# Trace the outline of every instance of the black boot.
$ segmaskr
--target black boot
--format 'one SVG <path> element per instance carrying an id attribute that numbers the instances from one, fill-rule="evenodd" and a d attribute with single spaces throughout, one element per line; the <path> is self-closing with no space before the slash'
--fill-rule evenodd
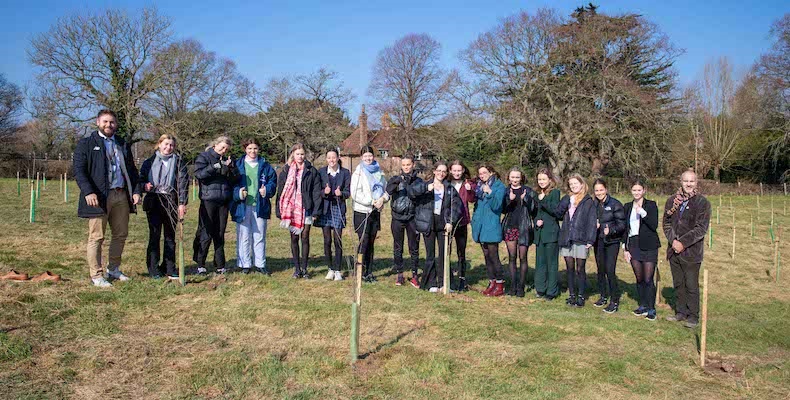
<path id="1" fill-rule="evenodd" d="M 466 264 L 465 260 L 461 259 L 463 260 L 459 260 L 458 265 L 459 270 L 458 289 L 456 289 L 460 292 L 464 291 L 468 291 L 468 288 L 466 284 L 465 274 Z"/>

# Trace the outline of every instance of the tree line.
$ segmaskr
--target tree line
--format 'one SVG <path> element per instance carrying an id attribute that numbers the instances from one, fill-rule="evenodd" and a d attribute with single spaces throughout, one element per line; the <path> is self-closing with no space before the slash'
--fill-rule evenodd
<path id="1" fill-rule="evenodd" d="M 367 92 L 374 118 L 387 113 L 398 136 L 393 154 L 425 149 L 443 159 L 458 158 L 471 164 L 485 160 L 504 167 L 548 165 L 558 177 L 573 172 L 621 177 L 668 176 L 692 167 L 703 177 L 720 181 L 759 181 L 770 183 L 787 181 L 790 164 L 790 106 L 790 14 L 785 14 L 769 27 L 773 46 L 742 74 L 724 57 L 709 61 L 691 85 L 680 86 L 675 63 L 682 52 L 655 22 L 635 13 L 607 14 L 590 3 L 567 14 L 551 8 L 513 14 L 481 34 L 458 55 L 462 68 L 449 70 L 441 64 L 442 45 L 427 33 L 410 33 L 378 52 Z M 337 145 L 355 129 L 346 109 L 356 97 L 335 71 L 323 66 L 306 75 L 273 78 L 261 85 L 240 75 L 233 61 L 208 50 L 197 40 L 176 38 L 171 19 L 150 8 L 131 13 L 110 9 L 99 13 L 67 16 L 31 39 L 28 56 L 37 73 L 33 84 L 21 89 L 0 75 L 0 140 L 16 154 L 70 152 L 78 138 L 85 134 L 98 108 L 110 108 L 119 114 L 119 134 L 131 142 L 150 141 L 162 133 L 175 134 L 188 160 L 202 150 L 211 138 L 224 133 L 236 138 L 255 136 L 262 138 L 264 154 L 282 160 L 289 145 L 301 141 L 314 156 Z"/>

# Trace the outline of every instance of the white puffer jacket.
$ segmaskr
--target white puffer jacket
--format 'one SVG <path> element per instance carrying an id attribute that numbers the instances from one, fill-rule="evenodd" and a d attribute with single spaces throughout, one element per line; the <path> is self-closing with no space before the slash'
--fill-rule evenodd
<path id="1" fill-rule="evenodd" d="M 361 164 L 355 170 L 351 178 L 351 196 L 353 203 L 353 211 L 368 214 L 372 212 L 374 208 L 371 187 L 366 174 L 361 169 Z M 386 187 L 386 180 L 382 173 L 381 182 L 382 188 Z M 385 203 L 389 200 L 389 196 L 385 191 L 384 195 Z"/>

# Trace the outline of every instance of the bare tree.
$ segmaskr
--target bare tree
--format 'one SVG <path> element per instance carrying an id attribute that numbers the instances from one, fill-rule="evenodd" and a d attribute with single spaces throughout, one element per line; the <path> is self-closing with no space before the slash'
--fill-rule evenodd
<path id="1" fill-rule="evenodd" d="M 18 123 L 17 118 L 22 107 L 23 99 L 22 93 L 18 86 L 6 80 L 4 75 L 0 73 L 0 140 L 12 134 Z"/>
<path id="2" fill-rule="evenodd" d="M 314 99 L 320 107 L 327 104 L 342 108 L 345 108 L 355 97 L 351 90 L 345 87 L 343 82 L 339 80 L 338 73 L 322 67 L 315 72 L 307 75 L 296 76 L 295 81 L 302 96 L 309 99 Z"/>
<path id="3" fill-rule="evenodd" d="M 711 165 L 715 180 L 720 180 L 720 173 L 722 169 L 726 169 L 733 161 L 744 133 L 743 124 L 734 116 L 737 85 L 732 66 L 726 57 L 722 57 L 714 62 L 709 62 L 705 65 L 702 78 L 694 84 L 695 94 L 691 99 L 692 105 L 704 144 L 704 153 Z"/>
<path id="4" fill-rule="evenodd" d="M 306 77 L 297 78 L 296 84 L 287 78 L 272 79 L 261 89 L 249 80 L 242 80 L 238 88 L 239 95 L 251 113 L 251 123 L 256 133 L 268 142 L 279 143 L 274 148 L 275 152 L 284 157 L 286 151 L 281 152 L 277 149 L 284 149 L 296 142 L 302 142 L 313 157 L 329 147 L 334 147 L 352 131 L 349 127 L 350 122 L 342 109 L 328 99 L 348 99 L 346 92 L 341 83 L 332 82 L 333 78 L 326 80 L 316 78 L 323 74 L 319 71 Z M 323 80 L 319 85 L 315 84 Z"/>
<path id="5" fill-rule="evenodd" d="M 170 39 L 170 21 L 151 9 L 144 9 L 139 14 L 130 15 L 118 10 L 108 10 L 98 14 L 73 16 L 60 19 L 46 32 L 38 35 L 32 39 L 29 57 L 32 63 L 41 69 L 38 80 L 52 86 L 51 90 L 59 103 L 56 110 L 71 121 L 89 122 L 95 115 L 97 107 L 113 109 L 119 116 L 119 134 L 134 142 L 142 124 L 141 101 L 160 86 L 163 77 L 162 71 L 149 67 L 152 58 L 167 45 Z"/>
<path id="6" fill-rule="evenodd" d="M 374 109 L 382 113 L 387 112 L 395 118 L 395 123 L 408 132 L 433 121 L 446 113 L 445 106 L 450 97 L 452 79 L 448 79 L 448 74 L 440 65 L 441 45 L 427 34 L 409 34 L 379 52 L 373 70 L 372 80 L 367 93 L 375 99 Z"/>

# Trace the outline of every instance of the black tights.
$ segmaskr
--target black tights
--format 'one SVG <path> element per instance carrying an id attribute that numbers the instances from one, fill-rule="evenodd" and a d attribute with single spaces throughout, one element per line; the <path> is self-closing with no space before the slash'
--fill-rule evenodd
<path id="1" fill-rule="evenodd" d="M 580 296 L 584 296 L 586 289 L 587 281 L 586 270 L 585 272 L 586 259 L 579 259 L 571 257 L 564 257 L 566 264 L 567 279 L 568 283 L 569 296 L 579 295 Z"/>
<path id="2" fill-rule="evenodd" d="M 503 270 L 499 258 L 498 247 L 499 247 L 498 243 L 481 243 L 481 245 L 485 260 L 487 274 L 488 280 L 504 280 L 504 275 Z"/>
<path id="3" fill-rule="evenodd" d="M 512 281 L 512 292 L 524 291 L 525 283 L 528 270 L 528 262 L 527 255 L 528 247 L 523 245 L 519 245 L 517 241 L 506 241 L 506 245 L 509 257 L 509 264 Z M 517 256 L 518 257 L 519 265 L 517 268 L 516 261 Z"/>
<path id="4" fill-rule="evenodd" d="M 636 277 L 638 297 L 639 297 L 639 306 L 643 307 L 649 310 L 655 309 L 656 287 L 654 280 L 655 269 L 656 265 L 652 262 L 639 261 L 632 259 L 631 264 Z"/>
<path id="5" fill-rule="evenodd" d="M 323 241 L 324 253 L 330 270 L 337 271 L 341 270 L 342 264 L 343 253 L 342 244 L 342 229 L 338 229 L 326 226 L 322 227 L 323 235 Z M 334 258 L 332 256 L 332 246 L 333 242 L 335 251 Z"/>
<path id="6" fill-rule="evenodd" d="M 310 246 L 309 239 L 311 225 L 305 225 L 301 234 L 297 235 L 291 233 L 291 243 L 292 263 L 294 264 L 295 272 L 299 274 L 307 274 L 307 266 Z M 301 258 L 300 255 L 300 241 L 301 243 Z"/>

